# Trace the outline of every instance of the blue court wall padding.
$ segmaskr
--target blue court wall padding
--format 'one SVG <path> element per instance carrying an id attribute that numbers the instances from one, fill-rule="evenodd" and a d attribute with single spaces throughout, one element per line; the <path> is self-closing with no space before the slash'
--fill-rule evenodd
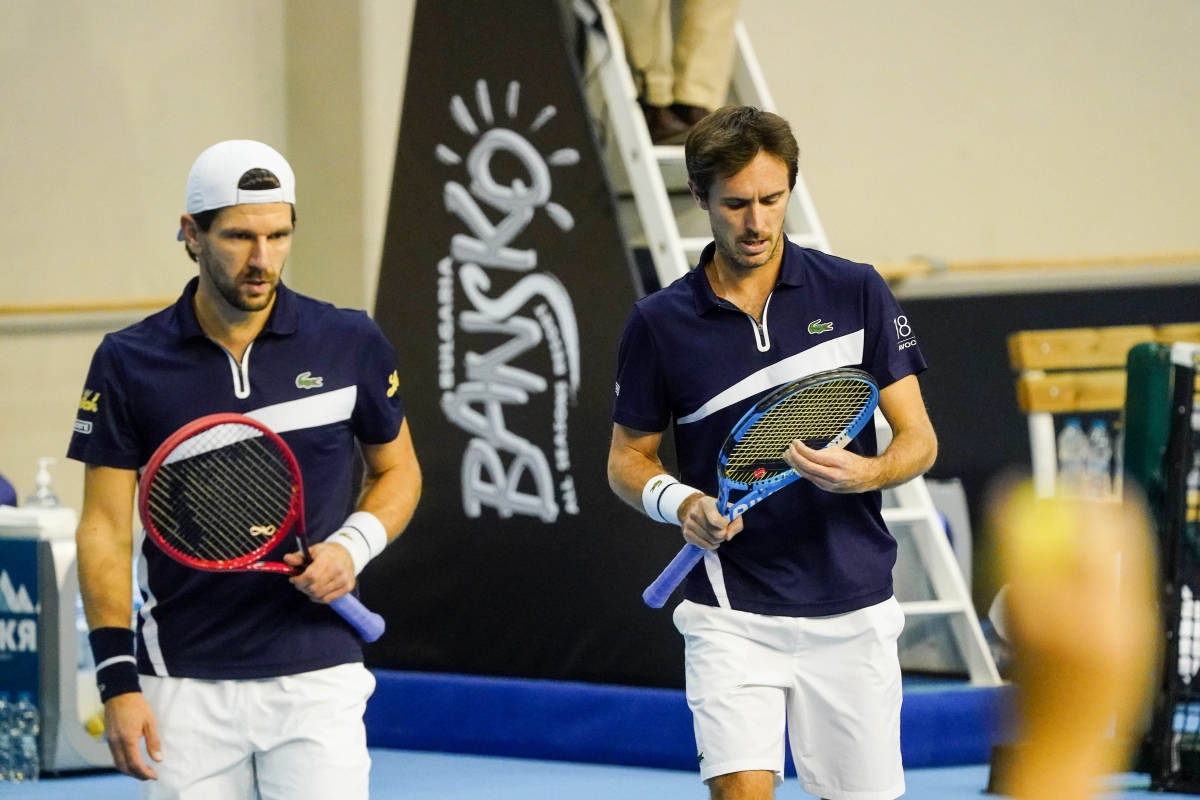
<path id="1" fill-rule="evenodd" d="M 365 714 L 369 746 L 376 747 L 669 768 L 692 769 L 696 764 L 690 711 L 680 690 L 602 685 L 576 682 L 374 670 L 378 685 Z"/>
<path id="2" fill-rule="evenodd" d="M 901 745 L 905 768 L 918 768 L 988 763 L 993 745 L 1011 740 L 1010 714 L 1012 703 L 1012 687 L 958 687 L 946 689 L 916 689 L 905 692 L 901 716 Z"/>
<path id="3" fill-rule="evenodd" d="M 579 682 L 383 670 L 376 669 L 377 688 L 365 715 L 369 746 L 374 747 L 693 770 L 696 764 L 690 711 L 681 690 L 604 685 Z M 901 720 L 901 743 L 905 765 L 911 768 L 987 763 L 993 745 L 1007 740 L 1006 717 L 1011 700 L 1009 688 L 906 689 Z"/>

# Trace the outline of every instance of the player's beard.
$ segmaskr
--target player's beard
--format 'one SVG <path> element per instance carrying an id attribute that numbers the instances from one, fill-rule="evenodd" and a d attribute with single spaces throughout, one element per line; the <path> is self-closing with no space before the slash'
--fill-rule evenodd
<path id="1" fill-rule="evenodd" d="M 770 235 L 743 232 L 736 236 L 727 235 L 715 238 L 716 248 L 720 253 L 726 264 L 740 272 L 748 272 L 772 262 L 775 258 L 782 243 L 782 237 L 777 231 Z M 765 242 L 765 248 L 759 253 L 749 254 L 738 245 L 743 238 L 751 238 Z"/>
<path id="2" fill-rule="evenodd" d="M 272 278 L 267 270 L 248 267 L 236 277 L 230 278 L 219 268 L 214 265 L 202 253 L 198 258 L 199 264 L 218 293 L 231 307 L 244 312 L 255 312 L 270 307 L 274 299 L 279 277 Z M 243 292 L 242 283 L 248 280 L 266 280 L 269 284 L 269 289 L 264 294 L 248 295 Z"/>

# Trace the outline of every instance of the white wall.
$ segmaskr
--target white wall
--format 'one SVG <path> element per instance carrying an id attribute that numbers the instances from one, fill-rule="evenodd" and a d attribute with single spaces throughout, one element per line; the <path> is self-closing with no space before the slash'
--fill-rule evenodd
<path id="1" fill-rule="evenodd" d="M 88 301 L 172 298 L 195 270 L 175 239 L 187 170 L 201 149 L 222 138 L 249 137 L 268 141 L 289 156 L 298 174 L 298 233 L 287 275 L 291 285 L 347 306 L 371 306 L 391 174 L 413 1 L 371 0 L 325 4 L 290 0 L 213 0 L 200 6 L 175 0 L 9 0 L 0 33 L 0 199 L 0 306 Z M 63 501 L 78 508 L 82 500 L 82 466 L 63 457 L 90 356 L 103 333 L 142 317 L 145 313 L 0 315 L 0 471 L 23 496 L 32 490 L 36 457 L 49 454 L 60 459 L 52 471 Z"/>
<path id="2" fill-rule="evenodd" d="M 743 0 L 743 17 L 781 113 L 793 121 L 802 147 L 802 168 L 834 249 L 852 258 L 883 263 L 921 253 L 949 259 L 1063 257 L 1200 250 L 1200 153 L 1193 142 L 1200 125 L 1200 75 L 1191 49 L 1200 38 L 1200 5 L 1193 0 L 1058 0 L 964 3 L 958 0 L 885 1 Z M 371 307 L 392 168 L 413 0 L 361 0 L 326 4 L 292 0 L 212 0 L 202 6 L 155 0 L 8 0 L 0 37 L 0 243 L 0 304 L 171 297 L 195 270 L 174 238 L 187 168 L 200 149 L 223 137 L 259 137 L 287 152 L 298 172 L 300 225 L 288 277 L 293 286 L 345 305 Z M 36 456 L 57 455 L 56 482 L 65 502 L 79 506 L 83 468 L 62 458 L 90 353 L 102 334 L 125 319 L 0 315 L 0 470 L 24 495 L 31 490 Z"/>
<path id="3" fill-rule="evenodd" d="M 1200 125 L 1200 78 L 1195 49 L 1200 37 L 1200 4 L 1192 0 L 1007 0 L 1000 2 L 849 0 L 743 0 L 743 17 L 781 113 L 793 122 L 802 148 L 802 168 L 833 248 L 850 257 L 873 262 L 897 261 L 920 253 L 948 259 L 1069 258 L 1200 250 L 1200 152 L 1195 144 Z"/>

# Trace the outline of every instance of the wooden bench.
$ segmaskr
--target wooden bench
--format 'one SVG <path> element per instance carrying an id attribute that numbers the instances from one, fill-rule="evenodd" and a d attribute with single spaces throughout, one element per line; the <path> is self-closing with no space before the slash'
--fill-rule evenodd
<path id="1" fill-rule="evenodd" d="M 1009 365 L 1017 372 L 1016 387 L 1019 406 L 1028 418 L 1033 477 L 1037 493 L 1047 496 L 1054 494 L 1058 469 L 1056 447 L 1055 415 L 1103 416 L 1124 411 L 1126 383 L 1125 363 L 1129 349 L 1140 342 L 1200 341 L 1200 322 L 1158 325 L 1138 325 L 1017 331 L 1008 337 Z M 1114 495 L 1119 497 L 1121 485 L 1120 425 L 1113 432 L 1114 460 Z"/>

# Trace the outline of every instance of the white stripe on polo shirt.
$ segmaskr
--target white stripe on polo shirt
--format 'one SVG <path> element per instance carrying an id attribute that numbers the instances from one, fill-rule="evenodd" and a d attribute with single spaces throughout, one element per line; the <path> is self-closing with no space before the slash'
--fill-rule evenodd
<path id="1" fill-rule="evenodd" d="M 706 402 L 695 411 L 677 420 L 680 425 L 695 422 L 745 399 L 782 385 L 821 371 L 863 363 L 864 331 L 861 329 L 827 341 L 768 366 L 751 374 L 721 392 Z"/>
<path id="2" fill-rule="evenodd" d="M 310 396 L 266 406 L 249 412 L 245 415 L 265 424 L 276 433 L 317 427 L 350 419 L 355 407 L 357 396 L 357 385 L 351 385 L 342 388 Z"/>
<path id="3" fill-rule="evenodd" d="M 261 422 L 276 433 L 294 430 L 311 428 L 343 421 L 351 418 L 356 400 L 357 386 L 352 386 L 264 407 L 247 413 L 246 416 Z M 233 434 L 226 430 L 211 428 L 191 438 L 172 451 L 162 463 L 167 464 L 194 456 L 231 443 L 261 435 L 258 430 L 244 425 L 244 430 Z M 238 439 L 230 440 L 231 435 L 236 435 Z"/>
<path id="4" fill-rule="evenodd" d="M 726 609 L 732 609 L 725 584 L 722 565 L 716 550 L 709 550 L 704 553 L 703 564 L 719 607 Z"/>
<path id="5" fill-rule="evenodd" d="M 153 612 L 158 603 L 158 599 L 150 589 L 148 579 L 148 569 L 142 545 L 146 534 L 139 527 L 135 532 L 134 552 L 138 554 L 137 558 L 136 575 L 138 586 L 145 599 L 137 612 L 142 621 L 142 641 L 145 646 L 145 653 L 156 675 L 167 676 L 168 673 L 159 640 L 158 624 Z"/>

